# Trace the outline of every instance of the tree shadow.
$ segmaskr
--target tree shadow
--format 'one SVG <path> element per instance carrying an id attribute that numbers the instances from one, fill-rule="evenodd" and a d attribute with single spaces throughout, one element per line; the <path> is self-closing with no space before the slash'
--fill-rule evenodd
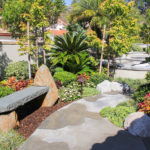
<path id="1" fill-rule="evenodd" d="M 4 71 L 6 67 L 7 65 L 8 67 L 8 65 L 11 61 L 8 57 L 6 53 L 4 52 L 3 51 L 2 42 L 0 42 L 0 80 L 3 80 L 4 78 Z"/>
<path id="2" fill-rule="evenodd" d="M 150 137 L 144 138 L 132 135 L 128 132 L 128 128 L 127 130 L 122 130 L 118 131 L 118 132 L 115 136 L 111 136 L 107 138 L 104 142 L 100 143 L 97 143 L 93 144 L 92 148 L 89 150 L 150 150 Z M 143 120 L 143 117 L 142 117 L 138 119 L 137 119 L 134 121 L 133 122 L 130 126 L 131 127 L 135 122 Z"/>

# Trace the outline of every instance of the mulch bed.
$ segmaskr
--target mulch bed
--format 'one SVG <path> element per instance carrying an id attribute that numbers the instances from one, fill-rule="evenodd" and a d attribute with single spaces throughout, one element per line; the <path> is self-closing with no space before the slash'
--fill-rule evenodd
<path id="1" fill-rule="evenodd" d="M 24 118 L 21 120 L 20 121 L 19 127 L 16 129 L 18 133 L 19 133 L 26 138 L 27 138 L 33 133 L 43 120 L 47 119 L 45 118 L 47 117 L 51 114 L 64 106 L 68 105 L 70 102 L 65 103 L 61 102 L 59 103 L 58 103 L 55 105 L 51 107 L 44 107 L 39 108 L 29 115 L 28 115 Z"/>

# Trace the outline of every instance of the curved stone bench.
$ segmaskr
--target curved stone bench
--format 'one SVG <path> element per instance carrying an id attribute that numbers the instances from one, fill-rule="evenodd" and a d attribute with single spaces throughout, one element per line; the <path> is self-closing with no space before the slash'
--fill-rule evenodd
<path id="1" fill-rule="evenodd" d="M 16 111 L 17 108 L 24 105 L 25 104 L 35 99 L 44 94 L 47 94 L 49 90 L 49 87 L 42 87 L 32 86 L 30 87 L 29 87 L 14 93 L 9 95 L 2 98 L 0 98 L 0 131 L 8 131 L 13 128 L 18 124 L 18 119 Z"/>

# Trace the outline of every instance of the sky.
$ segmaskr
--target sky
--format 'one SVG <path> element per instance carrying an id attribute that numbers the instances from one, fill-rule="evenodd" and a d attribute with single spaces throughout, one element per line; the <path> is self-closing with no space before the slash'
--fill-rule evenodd
<path id="1" fill-rule="evenodd" d="M 65 3 L 68 5 L 70 5 L 72 1 L 73 0 L 65 0 Z"/>

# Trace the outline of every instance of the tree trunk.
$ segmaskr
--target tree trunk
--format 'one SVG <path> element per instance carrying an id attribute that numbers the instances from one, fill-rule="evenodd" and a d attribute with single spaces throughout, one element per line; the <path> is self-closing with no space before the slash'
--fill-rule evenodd
<path id="1" fill-rule="evenodd" d="M 45 66 L 46 64 L 46 55 L 44 47 L 45 43 L 44 33 L 45 34 L 44 30 L 45 32 L 44 27 L 42 27 L 43 39 L 43 56 Z"/>
<path id="2" fill-rule="evenodd" d="M 110 74 L 110 54 L 109 52 L 108 57 L 107 70 L 107 75 L 109 78 Z"/>
<path id="3" fill-rule="evenodd" d="M 105 42 L 105 35 L 106 29 L 106 25 L 104 25 L 103 37 L 102 44 L 102 48 L 100 61 L 99 74 L 101 74 L 102 70 L 102 64 L 103 60 L 104 48 L 105 44 L 104 46 Z"/>
<path id="4" fill-rule="evenodd" d="M 113 54 L 113 70 L 115 76 L 116 63 L 116 56 L 117 55 Z"/>
<path id="5" fill-rule="evenodd" d="M 28 50 L 28 67 L 29 75 L 29 79 L 31 79 L 31 62 L 30 49 L 30 28 L 29 30 L 30 26 L 29 21 L 27 23 L 27 36 Z"/>
<path id="6" fill-rule="evenodd" d="M 39 68 L 39 64 L 38 55 L 39 52 L 38 47 L 38 41 L 37 28 L 36 31 L 36 39 L 35 43 L 36 49 L 36 60 L 37 70 Z"/>

